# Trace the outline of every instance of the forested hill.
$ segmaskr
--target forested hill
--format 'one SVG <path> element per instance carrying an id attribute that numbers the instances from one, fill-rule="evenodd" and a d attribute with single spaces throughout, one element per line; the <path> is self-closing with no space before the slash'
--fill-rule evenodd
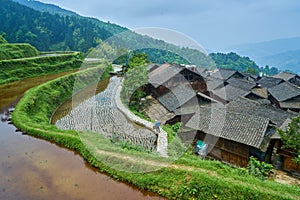
<path id="1" fill-rule="evenodd" d="M 259 69 L 258 65 L 247 57 L 242 57 L 238 55 L 235 53 L 232 52 L 227 54 L 221 53 L 211 53 L 210 55 L 216 64 L 217 68 L 232 69 L 234 69 L 240 71 L 246 71 L 246 70 L 251 68 L 252 69 L 259 70 Z"/>
<path id="2" fill-rule="evenodd" d="M 140 35 L 125 28 L 117 25 L 103 22 L 97 19 L 85 17 L 70 13 L 56 6 L 48 4 L 38 3 L 34 1 L 27 1 L 26 6 L 10 0 L 0 0 L 0 15 L 1 19 L 0 28 L 0 33 L 5 32 L 7 41 L 15 43 L 29 43 L 36 47 L 39 51 L 60 50 L 69 50 L 86 52 L 108 38 L 122 32 L 128 33 L 118 38 L 118 48 L 123 47 L 130 50 L 147 48 L 149 53 L 156 53 L 156 56 L 149 56 L 156 59 L 150 61 L 155 62 L 182 62 L 177 56 L 169 56 L 166 61 L 164 54 L 168 51 L 170 51 L 185 58 L 190 63 L 205 67 L 212 67 L 212 62 L 208 57 L 199 51 L 187 48 L 183 48 L 167 43 L 163 41 Z M 156 49 L 161 50 L 157 54 Z M 25 4 L 23 0 L 18 0 Z M 154 50 L 149 51 L 150 47 Z"/>
<path id="3" fill-rule="evenodd" d="M 80 18 L 76 16 L 63 16 L 56 14 L 51 14 L 47 12 L 40 12 L 15 2 L 8 0 L 0 0 L 1 4 L 0 11 L 0 16 L 1 20 L 0 27 L 0 32 L 5 32 L 7 41 L 17 43 L 29 43 L 38 48 L 37 49 L 42 51 L 55 50 L 68 50 L 87 51 L 90 47 L 95 46 L 102 40 L 104 40 L 113 34 L 103 28 L 96 25 L 88 19 Z"/>
<path id="4" fill-rule="evenodd" d="M 51 14 L 58 14 L 64 16 L 75 16 L 79 18 L 83 18 L 88 19 L 95 23 L 98 26 L 105 29 L 111 33 L 114 34 L 120 33 L 120 32 L 128 30 L 128 29 L 115 24 L 109 23 L 104 22 L 94 18 L 84 17 L 81 16 L 74 12 L 61 8 L 58 6 L 51 4 L 43 3 L 38 1 L 32 0 L 12 0 L 14 1 L 31 8 L 37 11 L 46 12 L 50 13 Z"/>
<path id="5" fill-rule="evenodd" d="M 260 67 L 252 60 L 249 57 L 241 56 L 233 52 L 231 52 L 226 54 L 224 53 L 211 53 L 210 56 L 215 63 L 216 68 L 233 69 L 242 72 L 244 72 L 253 74 L 258 75 L 260 71 L 261 72 L 265 75 L 274 75 L 279 73 L 279 69 L 275 67 L 269 67 L 268 65 L 263 67 Z"/>

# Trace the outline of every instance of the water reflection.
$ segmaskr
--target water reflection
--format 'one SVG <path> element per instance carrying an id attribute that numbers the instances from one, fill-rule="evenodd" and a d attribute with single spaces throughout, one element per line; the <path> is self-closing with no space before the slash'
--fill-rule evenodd
<path id="1" fill-rule="evenodd" d="M 65 149 L 46 141 L 38 139 L 16 132 L 16 128 L 10 124 L 10 112 L 24 91 L 36 85 L 52 79 L 63 74 L 60 75 L 35 78 L 0 86 L 0 106 L 1 110 L 0 115 L 1 117 L 0 126 L 0 199 L 8 200 L 37 199 L 107 199 L 161 199 L 152 193 L 143 192 L 126 184 L 117 182 L 105 175 L 92 168 L 78 155 L 72 151 Z"/>

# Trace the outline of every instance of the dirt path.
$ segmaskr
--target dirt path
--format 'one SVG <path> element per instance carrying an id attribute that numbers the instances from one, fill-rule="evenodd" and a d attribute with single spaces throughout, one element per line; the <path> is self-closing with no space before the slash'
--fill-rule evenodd
<path id="1" fill-rule="evenodd" d="M 285 172 L 277 170 L 273 170 L 274 172 L 274 181 L 275 181 L 282 184 L 296 185 L 300 187 L 300 180 L 296 178 L 290 176 Z"/>
<path id="2" fill-rule="evenodd" d="M 121 153 L 118 153 L 101 150 L 98 149 L 97 152 L 99 154 L 112 156 L 125 161 L 129 161 L 135 163 L 139 163 L 143 162 L 143 164 L 164 168 L 170 168 L 182 170 L 191 172 L 191 171 L 195 172 L 204 173 L 221 179 L 224 180 L 224 184 L 227 182 L 235 183 L 243 186 L 248 187 L 250 186 L 258 190 L 262 190 L 261 186 L 257 186 L 253 184 L 249 183 L 229 177 L 225 177 L 212 170 L 208 170 L 191 166 L 186 166 L 177 164 L 173 164 L 169 163 L 156 161 L 152 160 L 147 160 L 128 155 L 125 155 Z M 280 192 L 276 191 L 275 187 L 274 190 L 266 188 L 263 188 L 263 190 L 271 194 L 282 195 Z M 292 194 L 286 194 L 286 197 L 294 199 L 298 199 L 299 197 Z"/>

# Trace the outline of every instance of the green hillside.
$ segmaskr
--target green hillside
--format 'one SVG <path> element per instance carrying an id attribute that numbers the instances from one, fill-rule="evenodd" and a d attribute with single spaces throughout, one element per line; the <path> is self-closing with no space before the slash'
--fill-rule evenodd
<path id="1" fill-rule="evenodd" d="M 5 32 L 7 36 L 6 38 L 9 42 L 20 43 L 29 43 L 36 47 L 39 51 L 63 51 L 68 50 L 86 52 L 92 47 L 95 47 L 103 41 L 113 36 L 119 35 L 113 40 L 108 43 L 116 49 L 123 48 L 130 50 L 149 48 L 153 49 L 150 53 L 155 54 L 149 56 L 152 60 L 150 61 L 161 63 L 165 61 L 172 62 L 178 61 L 178 54 L 190 63 L 205 67 L 212 67 L 212 62 L 208 57 L 199 51 L 187 48 L 183 48 L 146 36 L 140 35 L 123 27 L 114 24 L 106 23 L 94 18 L 84 17 L 71 13 L 56 6 L 39 2 L 19 0 L 22 4 L 27 4 L 25 6 L 13 1 L 7 0 L 0 0 L 1 5 L 0 10 L 0 15 L 2 22 L 0 25 L 0 33 Z M 157 58 L 155 49 L 172 52 L 176 54 L 173 59 L 170 55 L 168 60 L 163 60 L 163 55 Z M 117 35 L 125 32 L 126 34 Z"/>
<path id="2" fill-rule="evenodd" d="M 227 54 L 221 53 L 211 53 L 210 55 L 216 64 L 217 68 L 234 69 L 243 72 L 247 70 L 247 68 L 252 68 L 258 70 L 259 70 L 259 68 L 254 61 L 251 60 L 247 57 L 242 57 L 235 53 L 232 52 Z"/>
<path id="3" fill-rule="evenodd" d="M 0 16 L 1 20 L 0 27 L 0 32 L 6 32 L 6 41 L 16 43 L 29 43 L 34 46 L 40 51 L 59 50 L 73 50 L 85 52 L 91 47 L 95 46 L 112 35 L 112 33 L 97 25 L 89 19 L 85 18 L 80 18 L 76 16 L 63 16 L 56 14 L 51 14 L 47 12 L 40 12 L 15 2 L 8 0 L 0 0 L 1 7 L 0 8 Z"/>

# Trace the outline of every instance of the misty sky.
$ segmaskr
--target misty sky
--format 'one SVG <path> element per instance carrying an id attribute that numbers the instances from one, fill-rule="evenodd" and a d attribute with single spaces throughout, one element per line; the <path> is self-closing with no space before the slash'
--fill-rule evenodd
<path id="1" fill-rule="evenodd" d="M 105 1 L 93 0 L 41 0 L 42 2 L 53 3 L 63 8 L 71 10 L 85 16 L 89 16 L 98 18 L 104 21 L 109 21 L 132 29 L 144 27 L 158 27 L 172 29 L 187 35 L 192 38 L 205 48 L 213 50 L 221 50 L 232 45 L 265 41 L 282 38 L 295 37 L 300 36 L 300 27 L 299 23 L 300 15 L 300 0 L 186 0 L 182 1 L 170 0 L 109 0 Z"/>

